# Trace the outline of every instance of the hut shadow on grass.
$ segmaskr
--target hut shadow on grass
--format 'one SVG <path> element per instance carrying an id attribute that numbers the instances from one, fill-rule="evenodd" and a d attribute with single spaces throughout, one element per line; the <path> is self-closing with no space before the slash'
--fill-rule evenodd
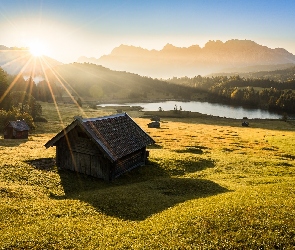
<path id="1" fill-rule="evenodd" d="M 114 216 L 126 220 L 139 221 L 144 220 L 148 217 L 163 211 L 180 203 L 190 200 L 219 194 L 228 191 L 228 190 L 209 180 L 182 178 L 163 178 L 155 180 L 114 187 L 103 190 L 96 190 L 95 193 L 89 192 L 80 193 L 80 199 L 90 204 L 98 210 L 110 216 Z"/>
<path id="2" fill-rule="evenodd" d="M 49 170 L 54 170 L 55 166 L 55 159 L 53 158 L 39 158 L 39 159 L 24 161 L 29 164 L 35 168 L 41 170 L 46 170 L 51 171 Z"/>
<path id="3" fill-rule="evenodd" d="M 52 198 L 59 199 L 77 199 L 85 202 L 91 205 L 97 210 L 107 215 L 116 217 L 124 220 L 141 221 L 148 217 L 165 210 L 178 204 L 190 200 L 220 194 L 228 191 L 227 189 L 209 180 L 201 179 L 183 178 L 181 175 L 177 177 L 171 176 L 171 172 L 165 170 L 158 164 L 154 162 L 150 165 L 135 169 L 127 174 L 122 176 L 110 183 L 108 183 L 98 179 L 64 170 L 58 171 L 65 194 L 63 197 L 52 196 Z"/>

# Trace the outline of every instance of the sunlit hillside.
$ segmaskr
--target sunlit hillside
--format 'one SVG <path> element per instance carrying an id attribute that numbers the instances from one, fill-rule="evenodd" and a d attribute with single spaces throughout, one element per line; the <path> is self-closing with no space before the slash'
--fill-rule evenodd
<path id="1" fill-rule="evenodd" d="M 188 99 L 193 95 L 194 91 L 192 88 L 168 83 L 164 81 L 147 77 L 143 77 L 139 75 L 130 73 L 123 71 L 114 71 L 99 65 L 84 63 L 85 64 L 75 63 L 71 64 L 66 64 L 58 66 L 46 72 L 49 82 L 60 87 L 60 92 L 55 94 L 60 96 L 69 95 L 80 96 L 82 99 L 106 102 L 127 101 L 131 101 L 165 99 L 177 99 L 181 98 Z"/>

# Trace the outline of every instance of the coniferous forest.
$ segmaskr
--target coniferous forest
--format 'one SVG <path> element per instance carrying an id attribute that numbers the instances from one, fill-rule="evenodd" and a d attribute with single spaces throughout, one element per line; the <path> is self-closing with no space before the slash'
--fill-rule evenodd
<path id="1" fill-rule="evenodd" d="M 202 91 L 208 94 L 207 101 L 212 102 L 217 102 L 235 105 L 239 105 L 271 110 L 294 113 L 295 109 L 295 79 L 291 77 L 284 81 L 279 80 L 272 80 L 268 78 L 265 79 L 261 78 L 245 78 L 238 75 L 228 76 L 221 76 L 203 77 L 199 75 L 193 78 L 184 77 L 180 78 L 174 78 L 167 80 L 170 82 L 192 87 L 200 91 Z M 285 73 L 280 77 L 285 79 Z M 295 73 L 295 67 L 291 68 Z"/>

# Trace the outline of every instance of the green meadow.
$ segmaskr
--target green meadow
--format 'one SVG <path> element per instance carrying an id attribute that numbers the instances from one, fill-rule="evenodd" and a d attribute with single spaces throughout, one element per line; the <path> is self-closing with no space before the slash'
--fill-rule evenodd
<path id="1" fill-rule="evenodd" d="M 46 149 L 43 145 L 65 126 L 72 121 L 74 116 L 93 117 L 112 114 L 116 110 L 83 108 L 83 110 L 69 104 L 58 104 L 58 113 L 54 104 L 42 103 L 43 113 L 49 123 L 36 123 L 36 130 L 31 132 L 28 140 L 5 140 L 0 137 L 0 249 L 295 249 L 295 122 L 276 120 L 249 120 L 250 127 L 241 127 L 241 120 L 210 117 L 184 118 L 166 118 L 162 120 L 160 129 L 148 128 L 149 119 L 140 118 L 144 113 L 132 111 L 128 114 L 156 141 L 155 145 L 149 147 L 150 155 L 148 164 L 130 172 L 109 183 L 87 176 L 59 169 L 55 165 L 55 148 Z"/>

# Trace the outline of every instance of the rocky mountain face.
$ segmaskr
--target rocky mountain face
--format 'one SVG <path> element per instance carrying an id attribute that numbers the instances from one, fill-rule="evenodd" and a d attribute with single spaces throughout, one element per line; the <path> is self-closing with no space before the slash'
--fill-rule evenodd
<path id="1" fill-rule="evenodd" d="M 37 57 L 33 57 L 30 52 L 27 48 L 10 48 L 0 45 L 0 67 L 8 73 L 8 74 L 15 75 L 22 73 L 22 75 L 29 76 L 33 75 L 36 76 L 43 76 L 43 72 L 47 70 L 48 68 L 63 64 L 47 56 Z"/>
<path id="2" fill-rule="evenodd" d="M 80 57 L 77 62 L 88 62 L 102 65 L 111 69 L 131 72 L 146 76 L 161 78 L 166 78 L 176 76 L 188 76 L 205 75 L 220 72 L 244 72 L 251 68 L 252 71 L 267 70 L 270 65 L 272 70 L 276 68 L 276 64 L 280 69 L 284 63 L 289 66 L 295 63 L 295 56 L 284 49 L 280 48 L 272 49 L 249 40 L 231 40 L 224 42 L 218 41 L 208 41 L 202 49 L 199 45 L 193 45 L 189 47 L 185 47 L 181 48 L 168 44 L 161 50 L 149 50 L 138 47 L 124 45 L 114 48 L 112 52 L 108 55 L 104 55 L 98 59 L 94 58 Z"/>

